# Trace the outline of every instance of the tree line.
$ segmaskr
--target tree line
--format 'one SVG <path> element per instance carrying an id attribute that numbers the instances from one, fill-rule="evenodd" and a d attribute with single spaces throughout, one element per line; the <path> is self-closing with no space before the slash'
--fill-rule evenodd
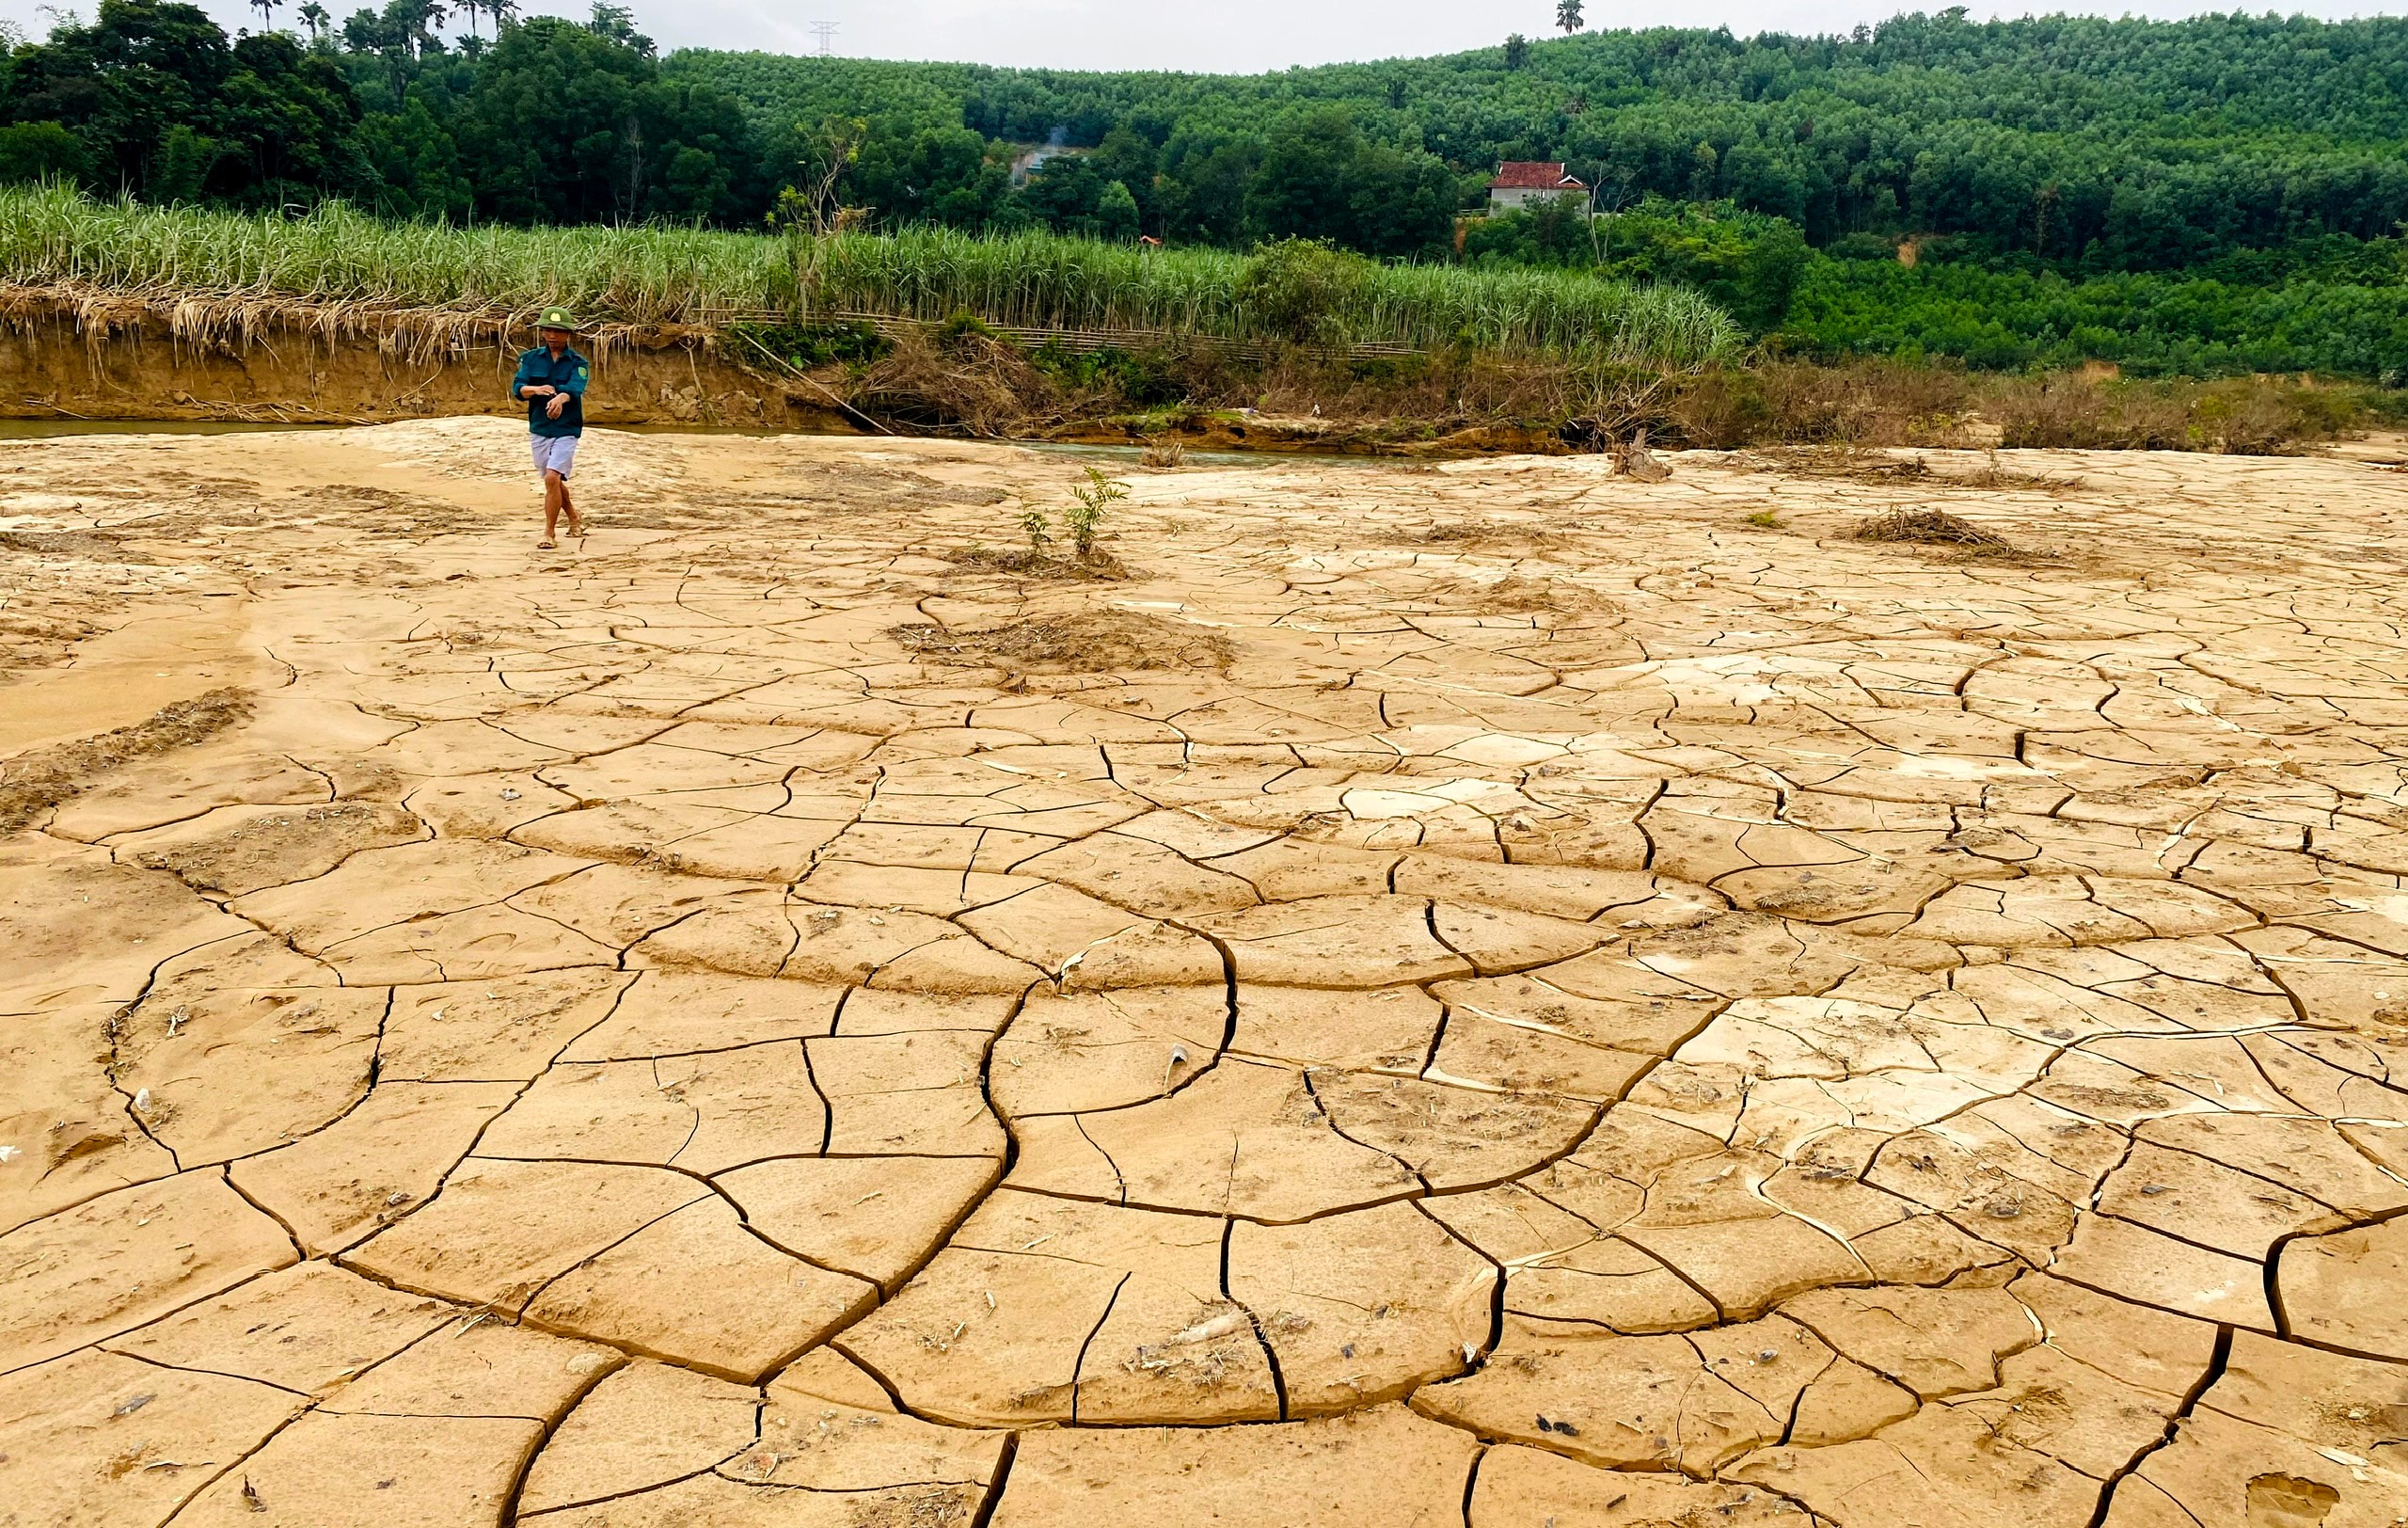
<path id="1" fill-rule="evenodd" d="M 341 199 L 392 216 L 561 224 L 659 220 L 753 229 L 797 209 L 796 185 L 821 187 L 857 221 L 1241 247 L 1297 236 L 1384 258 L 1553 266 L 1698 286 L 1757 332 L 1813 345 L 2031 358 L 2070 353 L 2112 323 L 2141 324 L 2143 282 L 2072 303 L 2058 289 L 2117 275 L 2209 279 L 2219 293 L 2291 292 L 2273 307 L 2214 295 L 2150 310 L 2149 326 L 2195 317 L 2202 343 L 2151 342 L 2136 363 L 2295 353 L 2213 342 L 2212 326 L 2242 310 L 2382 327 L 2325 348 L 2391 374 L 2406 366 L 2389 296 L 2330 298 L 2324 289 L 2397 293 L 2408 174 L 2408 20 L 2210 16 L 2172 23 L 2060 16 L 1976 24 L 1956 8 L 1818 38 L 1681 28 L 1586 33 L 1578 0 L 1554 0 L 1555 37 L 1432 57 L 1234 75 L 1025 70 L 690 50 L 662 58 L 625 6 L 598 2 L 587 21 L 517 17 L 515 0 L 396 0 L 338 19 L 317 1 L 253 0 L 262 25 L 232 36 L 182 0 L 101 0 L 98 13 L 0 54 L 0 180 L 65 176 L 101 193 L 266 210 Z M 1562 208 L 1470 221 L 1497 162 L 1560 158 L 1594 188 L 1599 221 Z M 1907 244 L 1919 270 L 1881 272 Z"/>
<path id="2" fill-rule="evenodd" d="M 202 9 L 175 0 L 103 0 L 95 20 L 58 24 L 45 40 L 8 48 L 0 73 L 0 180 L 64 176 L 103 194 L 129 193 L 146 200 L 275 209 L 341 198 L 392 215 L 565 223 L 657 218 L 732 225 L 757 221 L 781 182 L 734 96 L 694 79 L 670 79 L 625 8 L 598 4 L 585 24 L 547 17 L 515 22 L 513 0 L 448 7 L 432 0 L 393 0 L 338 22 L 314 0 L 294 13 L 303 32 L 276 28 L 230 37 Z"/>

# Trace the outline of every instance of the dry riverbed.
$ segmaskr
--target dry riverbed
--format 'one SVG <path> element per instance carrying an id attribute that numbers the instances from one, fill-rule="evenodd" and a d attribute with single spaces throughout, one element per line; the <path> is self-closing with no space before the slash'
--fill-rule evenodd
<path id="1" fill-rule="evenodd" d="M 518 426 L 465 419 L 325 433 L 0 442 L 0 1523 L 55 1525 L 1312 1525 L 2387 1528 L 2408 1520 L 2408 475 L 2342 459 L 1934 453 L 1917 476 L 1865 458 L 1672 456 L 1670 482 L 1615 480 L 1605 458 L 1212 462 L 1159 472 L 1118 459 L 932 441 L 593 434 L 577 482 L 594 533 L 543 553 Z M 1133 485 L 1105 544 L 1127 578 L 1026 577 L 1006 564 L 1023 502 L 1058 510 L 1089 459 Z"/>

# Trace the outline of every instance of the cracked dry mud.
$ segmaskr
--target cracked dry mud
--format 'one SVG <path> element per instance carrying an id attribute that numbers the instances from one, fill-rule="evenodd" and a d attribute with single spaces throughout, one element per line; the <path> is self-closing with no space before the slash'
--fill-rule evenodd
<path id="1" fill-rule="evenodd" d="M 8 768 L 214 689 L 248 694 L 245 719 L 81 779 L 0 849 L 0 1523 L 777 1528 L 786 1525 L 1730 1524 L 1736 1528 L 2395 1528 L 2408 1519 L 2407 480 L 2349 462 L 2051 455 L 2053 493 L 1791 478 L 1691 455 L 1660 485 L 1612 481 L 1602 459 L 1399 465 L 1265 461 L 1130 476 L 1118 583 L 1027 583 L 947 555 L 1006 530 L 1006 490 L 1059 501 L 1078 461 L 1004 447 L 596 434 L 581 479 L 595 534 L 538 554 L 515 427 L 478 420 L 327 434 L 0 445 L 8 556 Z M 1212 658 L 1103 672 L 1068 648 L 1017 674 L 927 635 L 1101 622 Z M 2009 537 L 2020 560 L 1851 541 L 1863 515 L 1937 503 Z"/>

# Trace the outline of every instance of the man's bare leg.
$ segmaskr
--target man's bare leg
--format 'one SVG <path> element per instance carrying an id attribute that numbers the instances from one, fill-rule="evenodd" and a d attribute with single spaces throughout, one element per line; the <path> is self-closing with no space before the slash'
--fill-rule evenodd
<path id="1" fill-rule="evenodd" d="M 557 523 L 562 514 L 565 498 L 565 484 L 558 472 L 547 470 L 545 473 L 545 524 L 542 545 L 548 546 L 554 544 Z"/>
<path id="2" fill-rule="evenodd" d="M 572 491 L 567 478 L 560 478 L 559 483 L 561 505 L 567 520 L 569 534 L 581 537 L 586 533 L 581 516 L 574 502 Z"/>

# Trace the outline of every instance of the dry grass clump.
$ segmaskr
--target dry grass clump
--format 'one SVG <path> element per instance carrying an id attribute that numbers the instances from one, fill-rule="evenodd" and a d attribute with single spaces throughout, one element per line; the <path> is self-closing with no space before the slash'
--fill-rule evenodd
<path id="1" fill-rule="evenodd" d="M 38 556 L 87 558 L 123 563 L 148 563 L 154 560 L 128 549 L 113 535 L 84 531 L 0 531 L 0 549 L 23 552 Z"/>
<path id="2" fill-rule="evenodd" d="M 1863 541 L 1949 547 L 1974 552 L 1996 554 L 2013 550 L 2007 539 L 1942 510 L 1928 508 L 1898 508 L 1861 520 L 1849 533 L 1851 538 Z"/>
<path id="3" fill-rule="evenodd" d="M 2368 413 L 2364 390 L 2275 377 L 2241 377 L 2216 381 L 2129 380 L 2074 373 L 2030 374 L 1978 373 L 1949 364 L 1858 358 L 1829 363 L 1775 358 L 1742 367 L 1721 366 L 1672 379 L 1657 405 L 1659 433 L 1690 446 L 1727 449 L 1771 445 L 1877 447 L 2179 450 L 2242 454 L 2289 454 L 2360 428 Z"/>
<path id="4" fill-rule="evenodd" d="M 1433 523 L 1426 526 L 1399 528 L 1384 533 L 1380 539 L 1395 544 L 1420 545 L 1477 544 L 1508 538 L 1513 533 L 1511 526 L 1494 520 L 1468 518 Z"/>
<path id="5" fill-rule="evenodd" d="M 1982 444 L 1971 375 L 1958 370 L 1877 359 L 1828 365 L 1772 359 L 1744 368 L 1717 368 L 1680 381 L 1661 402 L 1660 433 L 1689 446 L 1732 449 L 1768 445 L 1917 446 L 1957 447 Z"/>
<path id="6" fill-rule="evenodd" d="M 2211 382 L 2122 382 L 2076 374 L 2034 378 L 2000 379 L 1985 409 L 2001 426 L 2001 445 L 2058 448 L 2184 450 L 2255 455 L 2295 454 L 2317 443 L 2337 438 L 2358 425 L 2359 397 L 2347 390 L 2306 385 L 2283 377 L 2248 377 Z"/>
<path id="7" fill-rule="evenodd" d="M 1468 549 L 1488 547 L 1545 548 L 1561 543 L 1562 536 L 1537 524 L 1469 517 L 1464 519 L 1438 521 L 1427 525 L 1399 527 L 1380 533 L 1377 540 L 1390 545 L 1460 549 Z"/>
<path id="8" fill-rule="evenodd" d="M 1224 634 L 1186 624 L 1168 622 L 1133 612 L 1112 611 L 1076 613 L 981 628 L 948 628 L 927 622 L 894 627 L 885 633 L 925 662 L 965 667 L 996 667 L 1017 672 L 1095 673 L 1132 670 L 1226 668 L 1234 659 L 1234 647 Z"/>
<path id="9" fill-rule="evenodd" d="M 2002 465 L 1996 449 L 1987 451 L 1982 467 L 1967 472 L 1937 470 L 1922 456 L 1896 456 L 1882 449 L 1843 444 L 1760 448 L 1738 454 L 1730 464 L 1746 470 L 1773 471 L 1802 478 L 1838 478 L 1869 483 L 1925 482 L 1931 485 L 1988 490 L 2061 492 L 2081 488 L 2081 477 L 2024 471 Z"/>
<path id="10" fill-rule="evenodd" d="M 1884 450 L 1844 444 L 1762 448 L 1743 454 L 1733 464 L 1747 470 L 1779 472 L 1787 476 L 1879 483 L 1912 481 L 1929 476 L 1929 466 L 1920 457 L 1894 457 Z"/>
<path id="11" fill-rule="evenodd" d="M 1535 614 L 1577 615 L 1612 612 L 1616 607 L 1611 600 L 1596 590 L 1559 578 L 1514 573 L 1494 582 L 1470 586 L 1458 597 L 1463 604 L 1475 612 L 1506 614 Z"/>
<path id="12" fill-rule="evenodd" d="M 2001 466 L 1997 451 L 1987 452 L 1984 466 L 1971 472 L 1942 474 L 1936 480 L 1948 485 L 1988 490 L 2014 490 L 2056 493 L 2077 490 L 2085 485 L 2081 476 L 2024 471 Z"/>
<path id="13" fill-rule="evenodd" d="M 245 692 L 226 687 L 165 708 L 144 721 L 90 738 L 31 752 L 8 762 L 0 775 L 0 833 L 15 832 L 88 788 L 104 772 L 133 761 L 194 744 L 248 718 L 252 708 Z"/>
<path id="14" fill-rule="evenodd" d="M 883 422 L 919 432 L 991 438 L 1028 435 L 1102 410 L 1109 399 L 1065 387 L 1032 364 L 1024 351 L 1007 342 L 973 331 L 942 338 L 909 332 L 895 336 L 886 353 L 849 381 L 848 403 Z"/>
<path id="15" fill-rule="evenodd" d="M 1156 470 L 1176 470 L 1185 467 L 1187 459 L 1187 449 L 1183 442 L 1172 438 L 1161 437 L 1150 440 L 1144 447 L 1141 455 L 1142 466 Z"/>

